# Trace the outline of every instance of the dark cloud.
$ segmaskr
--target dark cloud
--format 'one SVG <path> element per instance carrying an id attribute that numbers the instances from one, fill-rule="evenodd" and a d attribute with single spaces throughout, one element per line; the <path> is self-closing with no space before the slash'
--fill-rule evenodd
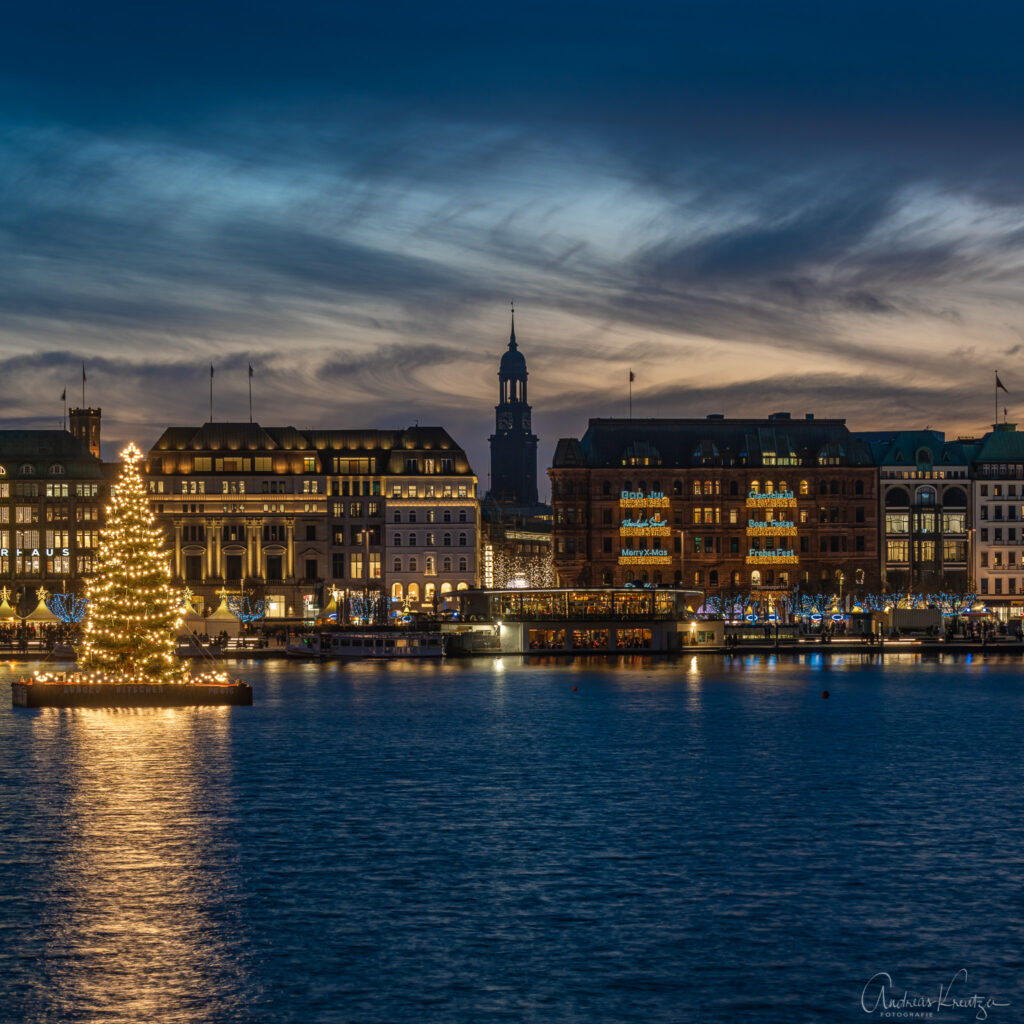
<path id="1" fill-rule="evenodd" d="M 631 364 L 660 386 L 639 394 L 661 412 L 705 404 L 732 412 L 779 401 L 841 409 L 868 427 L 935 407 L 962 425 L 975 422 L 964 373 L 991 353 L 1017 353 L 1024 212 L 1024 69 L 1017 52 L 1024 12 L 955 4 L 650 2 L 626 7 L 610 0 L 566 0 L 505 8 L 458 1 L 438 6 L 232 3 L 156 7 L 115 1 L 101 6 L 50 2 L 5 11 L 9 46 L 0 73 L 0 386 L 10 417 L 29 422 L 34 401 L 48 410 L 84 356 L 108 413 L 108 436 L 155 435 L 169 422 L 197 422 L 206 416 L 206 365 L 216 361 L 218 403 L 247 413 L 245 365 L 254 358 L 261 419 L 305 425 L 395 425 L 395 417 L 443 422 L 463 434 L 482 478 L 507 299 L 519 299 L 538 426 L 548 440 L 622 401 L 609 379 Z"/>

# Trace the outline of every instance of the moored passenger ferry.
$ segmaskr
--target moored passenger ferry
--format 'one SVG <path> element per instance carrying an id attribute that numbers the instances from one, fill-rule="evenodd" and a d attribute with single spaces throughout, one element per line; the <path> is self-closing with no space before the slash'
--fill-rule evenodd
<path id="1" fill-rule="evenodd" d="M 291 638 L 285 650 L 289 657 L 319 660 L 386 660 L 410 658 L 440 658 L 445 652 L 441 633 L 369 632 L 314 632 Z"/>

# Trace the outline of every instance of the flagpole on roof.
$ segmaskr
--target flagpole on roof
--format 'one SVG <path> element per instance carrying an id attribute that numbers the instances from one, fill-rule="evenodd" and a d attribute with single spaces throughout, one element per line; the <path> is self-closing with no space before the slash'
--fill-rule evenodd
<path id="1" fill-rule="evenodd" d="M 214 371 L 214 366 L 212 363 L 210 366 L 210 422 L 213 423 L 213 393 Z"/>

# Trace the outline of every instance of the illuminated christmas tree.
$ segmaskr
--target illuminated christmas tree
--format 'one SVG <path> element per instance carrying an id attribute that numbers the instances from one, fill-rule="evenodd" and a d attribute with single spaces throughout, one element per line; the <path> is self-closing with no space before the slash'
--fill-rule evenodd
<path id="1" fill-rule="evenodd" d="M 180 621 L 181 594 L 172 589 L 169 563 L 161 532 L 155 525 L 139 466 L 144 455 L 133 443 L 121 452 L 122 466 L 119 479 L 112 489 L 105 530 L 101 531 L 97 573 L 87 584 L 88 609 L 79 661 L 86 673 L 106 679 L 131 679 L 180 683 L 185 677 L 174 650 Z"/>

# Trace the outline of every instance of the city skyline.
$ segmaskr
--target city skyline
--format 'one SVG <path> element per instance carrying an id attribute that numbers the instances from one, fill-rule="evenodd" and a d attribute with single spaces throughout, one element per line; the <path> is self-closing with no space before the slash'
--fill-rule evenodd
<path id="1" fill-rule="evenodd" d="M 1024 252 L 1016 11 L 995 34 L 989 21 L 958 8 L 789 5 L 784 11 L 652 4 L 637 13 L 595 4 L 518 9 L 516 19 L 458 4 L 358 12 L 304 4 L 284 23 L 268 9 L 195 8 L 144 18 L 117 4 L 89 13 L 16 11 L 11 34 L 23 41 L 0 74 L 3 102 L 0 327 L 0 393 L 7 426 L 53 426 L 62 390 L 77 401 L 81 360 L 89 366 L 87 401 L 103 407 L 106 438 L 151 444 L 165 426 L 202 423 L 208 416 L 208 363 L 216 364 L 215 418 L 248 420 L 247 365 L 254 365 L 254 418 L 265 425 L 395 427 L 442 424 L 466 447 L 483 484 L 510 298 L 517 299 L 517 335 L 529 363 L 540 467 L 548 466 L 558 437 L 581 435 L 590 416 L 625 415 L 631 369 L 634 416 L 765 415 L 778 409 L 844 417 L 853 431 L 902 426 L 978 435 L 992 422 L 992 369 L 1000 370 L 1012 421 L 1022 341 L 1019 269 Z"/>

